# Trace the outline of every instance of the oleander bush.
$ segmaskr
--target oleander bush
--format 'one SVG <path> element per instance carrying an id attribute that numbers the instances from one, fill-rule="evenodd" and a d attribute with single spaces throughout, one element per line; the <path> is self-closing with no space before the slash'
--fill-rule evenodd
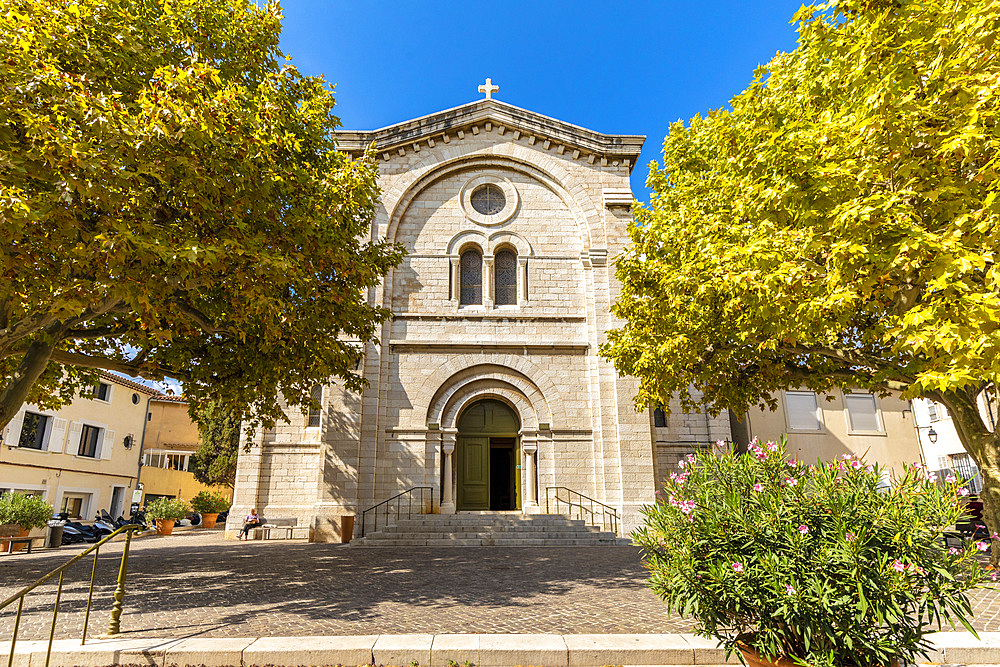
<path id="1" fill-rule="evenodd" d="M 0 495 L 0 524 L 15 524 L 26 530 L 46 525 L 53 515 L 53 507 L 39 497 L 29 496 L 22 493 L 13 492 Z"/>
<path id="2" fill-rule="evenodd" d="M 191 510 L 187 502 L 181 499 L 161 498 L 157 498 L 146 503 L 146 514 L 148 518 L 153 519 L 179 520 L 185 518 Z"/>
<path id="3" fill-rule="evenodd" d="M 770 660 L 784 655 L 809 666 L 910 664 L 929 650 L 927 635 L 945 623 L 959 623 L 971 632 L 968 592 L 983 582 L 984 573 L 976 556 L 990 547 L 987 541 L 973 541 L 947 547 L 943 535 L 963 514 L 961 498 L 969 493 L 958 479 L 939 480 L 914 466 L 891 478 L 879 467 L 847 454 L 840 460 L 812 465 L 788 459 L 784 441 L 760 446 L 754 441 L 746 454 L 720 444 L 680 461 L 680 471 L 671 474 L 654 505 L 644 507 L 645 522 L 633 536 L 642 547 L 652 589 L 665 601 L 668 610 L 697 619 L 697 633 L 720 640 L 730 654 L 740 642 Z"/>
<path id="4" fill-rule="evenodd" d="M 191 508 L 200 513 L 218 513 L 229 510 L 232 503 L 219 493 L 205 491 L 201 491 L 192 498 L 190 502 Z"/>

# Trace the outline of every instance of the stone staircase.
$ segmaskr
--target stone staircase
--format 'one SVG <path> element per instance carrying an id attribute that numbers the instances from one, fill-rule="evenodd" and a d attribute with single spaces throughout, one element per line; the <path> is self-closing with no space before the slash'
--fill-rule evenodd
<path id="1" fill-rule="evenodd" d="M 630 539 L 620 539 L 612 532 L 588 525 L 582 520 L 570 519 L 562 515 L 523 515 L 519 513 L 470 513 L 448 515 L 427 514 L 401 520 L 397 523 L 366 534 L 364 538 L 354 538 L 350 544 L 357 547 L 421 546 L 436 547 L 459 546 L 513 546 L 534 547 L 577 546 L 610 546 L 631 544 Z"/>

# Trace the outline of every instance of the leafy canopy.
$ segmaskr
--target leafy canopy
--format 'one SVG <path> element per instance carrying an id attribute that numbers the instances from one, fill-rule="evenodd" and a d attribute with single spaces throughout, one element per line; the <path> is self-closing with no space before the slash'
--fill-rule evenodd
<path id="1" fill-rule="evenodd" d="M 602 350 L 621 371 L 641 379 L 636 404 L 665 403 L 677 391 L 687 407 L 695 401 L 685 391 L 693 384 L 711 410 L 773 404 L 773 390 L 800 385 L 821 391 L 837 386 L 904 390 L 904 397 L 964 392 L 966 400 L 1000 377 L 1000 270 L 997 265 L 999 204 L 998 185 L 1000 46 L 1000 1 L 848 0 L 804 7 L 797 13 L 799 44 L 795 52 L 777 55 L 726 108 L 670 126 L 661 163 L 650 166 L 650 206 L 637 208 L 630 249 L 616 262 L 623 294 L 614 312 L 626 321 Z"/>
<path id="2" fill-rule="evenodd" d="M 401 256 L 397 247 L 367 240 L 377 197 L 376 167 L 369 155 L 357 161 L 335 150 L 332 88 L 321 78 L 302 76 L 278 51 L 281 16 L 277 3 L 233 0 L 9 0 L 0 9 L 0 199 L 0 424 L 6 424 L 24 400 L 54 409 L 95 380 L 94 369 L 102 368 L 153 379 L 178 378 L 193 401 L 211 396 L 246 411 L 249 422 L 270 424 L 283 416 L 276 399 L 279 392 L 292 404 L 307 405 L 311 385 L 335 376 L 357 391 L 364 382 L 353 371 L 358 351 L 388 314 L 366 303 L 366 293 Z"/>

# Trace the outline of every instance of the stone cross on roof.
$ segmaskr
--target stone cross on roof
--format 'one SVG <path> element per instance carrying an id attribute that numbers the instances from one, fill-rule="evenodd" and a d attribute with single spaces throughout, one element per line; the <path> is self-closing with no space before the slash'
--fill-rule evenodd
<path id="1" fill-rule="evenodd" d="M 491 99 L 491 94 L 499 91 L 499 87 L 492 84 L 491 78 L 486 78 L 485 84 L 479 86 L 478 89 L 480 93 L 485 93 L 487 100 Z"/>

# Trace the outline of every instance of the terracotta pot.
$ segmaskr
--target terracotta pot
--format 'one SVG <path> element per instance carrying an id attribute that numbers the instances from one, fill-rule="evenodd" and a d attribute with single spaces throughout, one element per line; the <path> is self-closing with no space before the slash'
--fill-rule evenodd
<path id="1" fill-rule="evenodd" d="M 28 537 L 30 530 L 16 525 L 7 527 L 12 529 L 2 532 L 3 535 L 11 537 Z M 8 548 L 10 547 L 10 541 L 6 540 L 0 539 L 0 553 L 7 553 Z M 25 543 L 15 543 L 11 551 L 15 553 L 25 548 Z"/>
<path id="2" fill-rule="evenodd" d="M 219 513 L 211 513 L 205 512 L 201 514 L 201 526 L 206 529 L 213 529 L 216 525 L 217 520 Z"/>
<path id="3" fill-rule="evenodd" d="M 737 642 L 737 647 L 744 659 L 748 667 L 798 667 L 794 661 L 786 657 L 782 657 L 773 662 L 767 661 L 762 657 L 752 648 L 741 642 Z"/>
<path id="4" fill-rule="evenodd" d="M 772 662 L 764 660 L 755 650 L 746 645 L 741 641 L 737 641 L 737 647 L 746 662 L 748 667 L 798 667 L 794 661 L 786 657 L 781 657 L 776 661 Z M 894 660 L 890 663 L 890 667 L 899 667 L 898 661 Z"/>
<path id="5" fill-rule="evenodd" d="M 160 535 L 171 535 L 175 523 L 175 519 L 155 519 L 157 533 Z"/>

